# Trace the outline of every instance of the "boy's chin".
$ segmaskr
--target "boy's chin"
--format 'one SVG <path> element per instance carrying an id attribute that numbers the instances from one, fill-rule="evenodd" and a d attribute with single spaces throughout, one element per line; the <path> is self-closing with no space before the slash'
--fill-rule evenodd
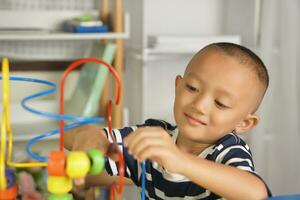
<path id="1" fill-rule="evenodd" d="M 215 143 L 219 138 L 214 138 L 210 137 L 213 136 L 205 130 L 204 131 L 203 127 L 194 127 L 186 125 L 185 126 L 179 127 L 178 126 L 179 133 L 181 138 L 184 139 L 191 141 L 195 143 L 208 144 L 208 145 L 211 144 L 211 145 Z"/>

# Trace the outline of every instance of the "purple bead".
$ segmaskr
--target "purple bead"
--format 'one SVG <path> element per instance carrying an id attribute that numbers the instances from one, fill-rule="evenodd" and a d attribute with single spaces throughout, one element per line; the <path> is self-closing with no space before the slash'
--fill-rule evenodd
<path id="1" fill-rule="evenodd" d="M 10 188 L 16 184 L 16 176 L 12 170 L 6 168 L 5 170 L 5 174 L 7 182 L 7 189 Z"/>

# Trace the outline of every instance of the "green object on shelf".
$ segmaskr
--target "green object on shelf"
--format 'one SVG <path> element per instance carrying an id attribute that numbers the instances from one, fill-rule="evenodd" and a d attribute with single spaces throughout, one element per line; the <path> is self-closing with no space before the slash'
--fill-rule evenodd
<path id="1" fill-rule="evenodd" d="M 90 15 L 84 15 L 77 17 L 76 20 L 83 21 L 90 21 L 94 20 L 92 16 Z"/>
<path id="2" fill-rule="evenodd" d="M 65 113 L 69 115 L 73 115 L 77 116 L 88 117 L 96 116 L 98 112 L 99 104 L 100 99 L 107 76 L 108 72 L 109 72 L 108 68 L 101 64 L 88 62 L 84 64 L 80 70 L 79 74 L 80 73 L 78 81 L 74 91 L 70 99 L 65 102 Z M 116 45 L 112 43 L 108 43 L 104 44 L 97 43 L 93 48 L 92 54 L 88 57 L 96 57 L 101 59 L 106 62 L 111 64 L 115 55 Z"/>
<path id="3" fill-rule="evenodd" d="M 51 194 L 48 198 L 48 200 L 73 200 L 73 198 L 72 194 L 67 194 L 59 195 Z"/>

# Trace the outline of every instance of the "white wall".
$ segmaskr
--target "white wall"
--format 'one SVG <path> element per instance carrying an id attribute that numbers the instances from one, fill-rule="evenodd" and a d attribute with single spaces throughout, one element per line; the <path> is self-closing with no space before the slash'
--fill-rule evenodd
<path id="1" fill-rule="evenodd" d="M 205 0 L 191 0 L 187 1 L 175 0 L 166 0 L 162 1 L 156 0 L 146 1 L 127 0 L 124 7 L 130 12 L 131 18 L 131 25 L 130 38 L 126 43 L 126 47 L 125 51 L 126 55 L 125 84 L 125 106 L 129 108 L 130 124 L 134 124 L 139 123 L 149 117 L 154 117 L 163 118 L 167 120 L 173 121 L 172 113 L 173 97 L 173 88 L 175 76 L 182 73 L 188 61 L 192 55 L 191 53 L 179 55 L 173 54 L 169 54 L 167 58 L 157 55 L 152 56 L 145 51 L 148 46 L 148 37 L 155 35 L 188 36 L 196 36 L 219 35 L 223 33 L 223 27 L 221 26 L 224 14 L 224 2 L 216 0 L 207 1 Z M 157 102 L 159 98 L 165 101 Z M 163 86 L 164 90 L 157 90 Z M 165 73 L 157 73 L 162 71 Z M 163 110 L 157 106 L 164 108 Z"/>
<path id="2" fill-rule="evenodd" d="M 150 1 L 145 1 L 145 31 L 147 35 L 165 35 L 163 34 L 172 35 L 201 35 L 222 34 L 222 26 L 220 26 L 224 10 L 223 7 L 224 1 L 214 0 L 190 0 L 186 1 L 180 0 L 152 0 Z"/>

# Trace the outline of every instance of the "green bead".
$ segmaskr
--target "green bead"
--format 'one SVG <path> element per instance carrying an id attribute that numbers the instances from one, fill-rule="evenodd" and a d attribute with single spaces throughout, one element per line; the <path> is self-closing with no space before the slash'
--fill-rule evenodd
<path id="1" fill-rule="evenodd" d="M 103 155 L 102 152 L 96 149 L 90 149 L 87 153 L 89 158 L 91 161 L 91 166 L 89 172 L 90 175 L 96 175 L 100 173 L 103 169 L 104 168 L 105 160 Z"/>
<path id="2" fill-rule="evenodd" d="M 73 198 L 72 194 L 67 193 L 67 194 L 58 195 L 52 194 L 48 197 L 48 200 L 73 200 Z"/>

